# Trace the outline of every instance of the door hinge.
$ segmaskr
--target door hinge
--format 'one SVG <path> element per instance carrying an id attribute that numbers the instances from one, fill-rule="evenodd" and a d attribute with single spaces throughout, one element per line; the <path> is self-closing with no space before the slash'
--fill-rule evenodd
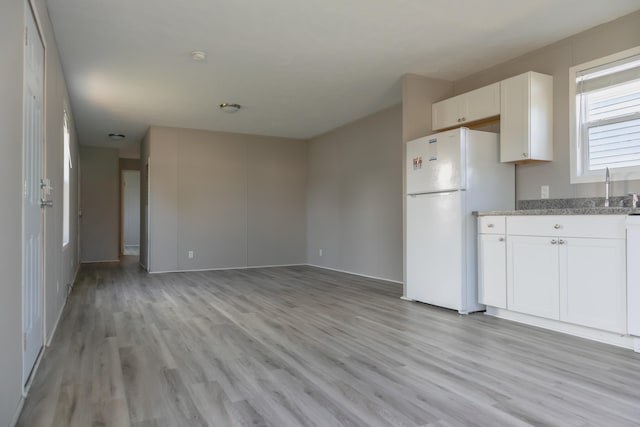
<path id="1" fill-rule="evenodd" d="M 25 351 L 26 353 L 27 347 L 27 334 L 25 333 L 23 333 L 23 351 Z"/>

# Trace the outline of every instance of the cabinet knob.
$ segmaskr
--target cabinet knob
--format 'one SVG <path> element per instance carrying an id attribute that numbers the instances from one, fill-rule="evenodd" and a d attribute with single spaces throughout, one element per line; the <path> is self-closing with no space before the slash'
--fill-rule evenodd
<path id="1" fill-rule="evenodd" d="M 488 224 L 487 227 L 490 228 L 494 228 L 494 224 Z"/>
<path id="2" fill-rule="evenodd" d="M 504 237 L 500 237 L 499 240 L 500 242 L 504 242 L 505 240 L 505 238 Z"/>
<path id="3" fill-rule="evenodd" d="M 558 244 L 562 245 L 565 244 L 565 241 L 561 239 L 558 241 Z"/>
<path id="4" fill-rule="evenodd" d="M 459 119 L 458 117 L 457 122 L 460 123 L 461 121 L 460 117 Z"/>
<path id="5" fill-rule="evenodd" d="M 554 229 L 560 229 L 561 227 L 561 225 L 560 224 L 556 224 L 552 227 L 554 227 Z"/>
<path id="6" fill-rule="evenodd" d="M 549 242 L 553 245 L 557 244 L 558 242 L 554 239 Z"/>
<path id="7" fill-rule="evenodd" d="M 463 122 L 466 121 L 466 117 L 462 117 L 461 121 Z"/>
<path id="8" fill-rule="evenodd" d="M 526 153 L 522 153 L 522 157 L 525 158 L 529 157 L 528 156 L 528 154 Z"/>

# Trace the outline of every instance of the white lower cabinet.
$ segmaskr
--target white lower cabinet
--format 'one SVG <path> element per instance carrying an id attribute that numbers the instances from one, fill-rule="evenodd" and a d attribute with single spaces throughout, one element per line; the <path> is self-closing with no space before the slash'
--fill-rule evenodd
<path id="1" fill-rule="evenodd" d="M 560 320 L 576 324 L 619 333 L 626 333 L 626 258 L 625 239 L 566 238 L 563 245 L 559 246 L 560 252 L 560 274 L 561 278 L 560 295 Z"/>
<path id="2" fill-rule="evenodd" d="M 486 305 L 501 308 L 506 308 L 506 244 L 504 235 L 490 234 L 480 234 L 478 241 L 478 260 L 480 267 L 480 273 L 478 277 L 479 285 L 479 303 Z"/>
<path id="3" fill-rule="evenodd" d="M 506 249 L 500 246 L 500 236 L 483 233 L 482 222 L 479 237 L 479 278 L 481 302 L 491 307 L 504 308 L 511 311 L 621 334 L 627 334 L 627 301 L 625 216 L 531 216 L 511 216 L 506 218 Z M 506 276 L 500 276 L 501 260 L 506 260 Z M 501 281 L 501 277 L 505 277 L 506 285 Z"/>
<path id="4" fill-rule="evenodd" d="M 479 267 L 478 282 L 479 290 L 478 288 L 479 303 L 489 306 L 501 308 L 506 308 L 506 216 L 484 216 L 479 218 L 478 223 L 479 236 L 478 237 L 478 263 Z"/>
<path id="5" fill-rule="evenodd" d="M 519 312 L 552 319 L 559 320 L 559 262 L 557 240 L 555 244 L 551 243 L 554 239 L 548 237 L 530 236 L 513 236 L 509 235 L 507 253 L 507 279 L 508 309 Z"/>

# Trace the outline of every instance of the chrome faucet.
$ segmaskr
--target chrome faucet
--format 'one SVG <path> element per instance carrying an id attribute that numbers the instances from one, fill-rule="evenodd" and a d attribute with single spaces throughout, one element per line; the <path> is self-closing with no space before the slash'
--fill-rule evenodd
<path id="1" fill-rule="evenodd" d="M 631 207 L 635 209 L 637 208 L 638 200 L 638 194 L 633 192 L 628 194 L 631 198 Z"/>
<path id="2" fill-rule="evenodd" d="M 606 168 L 605 185 L 605 196 L 604 207 L 609 207 L 610 203 L 609 204 L 609 199 L 610 179 L 610 172 L 608 167 Z"/>

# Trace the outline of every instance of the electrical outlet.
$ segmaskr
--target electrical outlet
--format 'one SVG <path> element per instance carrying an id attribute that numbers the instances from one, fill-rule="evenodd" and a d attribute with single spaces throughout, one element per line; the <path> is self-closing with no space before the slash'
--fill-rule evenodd
<path id="1" fill-rule="evenodd" d="M 541 188 L 541 199 L 549 199 L 549 185 L 542 185 Z"/>
<path id="2" fill-rule="evenodd" d="M 189 259 L 193 259 L 194 257 L 194 251 L 190 250 L 189 252 L 188 250 L 188 257 Z"/>
<path id="3" fill-rule="evenodd" d="M 323 256 L 323 249 L 319 249 L 319 256 Z"/>

